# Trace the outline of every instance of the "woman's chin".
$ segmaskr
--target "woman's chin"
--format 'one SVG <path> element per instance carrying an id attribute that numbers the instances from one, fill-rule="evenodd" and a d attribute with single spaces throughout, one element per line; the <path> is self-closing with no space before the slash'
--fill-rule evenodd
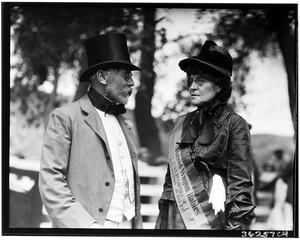
<path id="1" fill-rule="evenodd" d="M 191 104 L 198 107 L 203 106 L 204 106 L 210 102 L 211 101 L 201 101 L 197 100 L 193 101 L 192 99 Z"/>
<path id="2" fill-rule="evenodd" d="M 198 98 L 193 97 L 191 100 L 191 104 L 197 106 L 199 106 L 204 102 L 202 101 Z"/>

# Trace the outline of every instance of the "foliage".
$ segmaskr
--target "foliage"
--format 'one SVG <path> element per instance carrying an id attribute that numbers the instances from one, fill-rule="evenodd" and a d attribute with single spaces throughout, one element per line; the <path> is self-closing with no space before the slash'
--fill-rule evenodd
<path id="1" fill-rule="evenodd" d="M 15 78 L 11 84 L 11 102 L 20 102 L 20 108 L 24 114 L 28 114 L 29 123 L 37 122 L 43 116 L 47 118 L 47 112 L 60 103 L 60 98 L 56 93 L 59 77 L 65 72 L 62 70 L 73 69 L 80 71 L 81 66 L 86 65 L 83 47 L 83 43 L 86 38 L 93 36 L 105 31 L 116 30 L 121 30 L 129 36 L 131 42 L 137 41 L 136 33 L 139 29 L 140 10 L 132 8 L 118 8 L 102 6 L 93 6 L 85 5 L 82 7 L 75 5 L 32 5 L 20 4 L 11 8 L 11 19 L 12 39 L 15 49 L 13 54 L 17 56 L 19 60 L 11 68 L 16 69 L 17 73 Z M 53 87 L 53 91 L 49 93 L 42 91 L 40 86 L 46 82 L 50 82 Z M 130 44 L 130 51 L 136 50 L 136 44 Z M 27 99 L 35 99 L 32 104 L 28 104 Z"/>
<path id="2" fill-rule="evenodd" d="M 235 63 L 234 72 L 236 72 L 234 79 L 238 92 L 241 96 L 245 94 L 245 90 L 244 81 L 251 66 L 249 64 L 249 56 L 252 51 L 257 51 L 262 57 L 269 56 L 277 57 L 280 54 L 283 58 L 283 62 L 287 75 L 288 83 L 287 81 L 288 88 L 290 107 L 295 130 L 297 130 L 297 122 L 296 124 L 297 110 L 296 101 L 297 95 L 295 71 L 296 73 L 296 40 L 295 36 L 296 26 L 297 5 L 293 4 L 287 4 L 285 5 L 267 5 L 262 8 L 250 9 L 252 8 L 230 9 L 220 11 L 215 30 L 215 31 L 207 37 L 222 41 L 224 46 L 235 51 Z M 199 17 L 203 17 L 207 14 L 211 15 L 216 10 L 204 10 L 199 12 Z"/>
<path id="3" fill-rule="evenodd" d="M 235 72 L 234 81 L 236 88 L 240 96 L 244 95 L 246 93 L 244 81 L 248 74 L 250 67 L 249 57 L 252 51 L 257 51 L 261 57 L 271 56 L 272 57 L 276 57 L 280 53 L 279 42 L 276 31 L 276 24 L 285 24 L 292 28 L 293 21 L 295 21 L 295 13 L 292 9 L 283 7 L 281 8 L 251 9 L 252 8 L 232 9 L 225 9 L 221 11 L 215 9 L 211 10 L 199 10 L 199 18 L 214 14 L 217 10 L 219 15 L 217 20 L 215 29 L 212 33 L 207 35 L 207 38 L 222 41 L 223 46 L 233 51 L 231 53 L 234 57 L 234 67 L 233 72 Z M 278 17 L 275 25 L 274 18 Z M 280 10 L 281 14 L 277 14 Z"/>
<path id="4" fill-rule="evenodd" d="M 57 94 L 58 82 L 66 70 L 72 69 L 79 72 L 81 68 L 86 69 L 84 45 L 84 40 L 92 36 L 111 31 L 123 31 L 127 36 L 130 53 L 137 52 L 135 55 L 139 57 L 143 68 L 138 94 L 151 93 L 146 97 L 150 100 L 145 102 L 138 101 L 139 110 L 136 115 L 138 122 L 139 136 L 141 136 L 141 143 L 151 150 L 154 149 L 159 156 L 160 143 L 154 119 L 151 114 L 151 101 L 153 94 L 155 82 L 155 74 L 153 70 L 156 36 L 161 40 L 157 47 L 162 47 L 166 40 L 165 35 L 167 31 L 163 29 L 156 31 L 156 23 L 162 19 L 154 19 L 156 8 L 134 8 L 114 7 L 110 5 L 69 5 L 65 4 L 31 5 L 21 4 L 11 8 L 11 17 L 12 41 L 15 46 L 14 55 L 18 56 L 19 61 L 12 67 L 16 69 L 17 73 L 11 85 L 11 102 L 19 105 L 22 112 L 25 116 L 29 125 L 39 125 L 42 119 L 45 127 L 47 125 L 48 117 L 51 110 L 63 103 L 61 97 Z M 76 92 L 75 99 L 79 99 L 86 91 L 88 84 L 80 84 Z M 42 87 L 50 83 L 53 88 L 52 92 L 44 92 Z M 143 122 L 146 115 L 147 124 Z M 150 133 L 142 134 L 149 129 Z M 154 73 L 150 77 L 148 73 Z M 156 146 L 152 147 L 154 141 Z"/>
<path id="5" fill-rule="evenodd" d="M 245 8 L 237 9 L 198 9 L 198 20 L 204 19 L 215 22 L 215 27 L 213 31 L 206 34 L 206 39 L 214 40 L 219 44 L 228 49 L 234 60 L 233 73 L 233 86 L 234 92 L 231 104 L 233 108 L 244 108 L 246 107 L 239 99 L 246 94 L 245 81 L 251 67 L 250 62 L 250 54 L 254 51 L 258 52 L 261 57 L 276 57 L 282 53 L 284 59 L 295 59 L 295 56 L 289 56 L 284 54 L 287 48 L 293 49 L 293 38 L 295 29 L 296 11 L 294 6 L 285 6 L 272 6 L 260 9 Z M 180 111 L 186 111 L 189 104 L 185 97 L 181 96 L 186 90 L 182 87 L 185 83 L 180 83 L 177 96 L 175 101 L 179 102 L 179 106 L 174 103 L 166 107 L 164 115 L 167 118 L 171 118 L 171 112 L 174 116 Z M 191 42 L 189 47 L 182 46 L 182 52 L 189 56 L 195 55 L 201 46 L 198 39 Z M 292 34 L 289 39 L 282 39 L 281 35 L 285 35 Z M 290 99 L 295 97 L 293 90 L 290 94 Z M 294 64 L 285 62 L 285 66 Z M 282 29 L 286 29 L 286 33 L 282 33 Z M 184 38 L 181 36 L 178 40 L 179 42 Z M 286 41 L 286 46 L 281 42 Z M 290 76 L 289 82 L 293 82 Z"/>

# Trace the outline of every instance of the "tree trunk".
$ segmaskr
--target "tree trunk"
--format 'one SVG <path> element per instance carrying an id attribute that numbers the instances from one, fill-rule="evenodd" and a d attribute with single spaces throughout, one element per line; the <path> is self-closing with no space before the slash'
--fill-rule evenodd
<path id="1" fill-rule="evenodd" d="M 297 95 L 296 82 L 296 68 L 297 70 L 296 61 L 296 52 L 295 48 L 296 44 L 295 33 L 296 25 L 293 30 L 288 21 L 286 21 L 288 14 L 289 9 L 280 9 L 280 11 L 273 12 L 272 17 L 273 23 L 277 36 L 280 48 L 282 53 L 287 74 L 288 84 L 288 91 L 290 108 L 294 127 L 295 134 L 297 130 L 297 112 L 296 99 Z"/>
<path id="2" fill-rule="evenodd" d="M 285 30 L 277 32 L 279 36 L 280 35 L 279 39 L 279 43 L 280 47 L 284 60 L 286 70 L 287 74 L 288 84 L 288 89 L 289 101 L 294 128 L 294 129 L 296 133 L 296 128 L 297 124 L 296 120 L 297 114 L 296 109 L 297 111 L 296 102 L 296 80 L 295 82 L 296 70 L 295 60 L 296 58 L 295 53 L 296 53 L 294 44 L 295 44 L 295 40 L 293 36 Z"/>
<path id="3" fill-rule="evenodd" d="M 136 95 L 136 104 L 134 112 L 139 140 L 141 147 L 144 147 L 148 149 L 150 155 L 148 161 L 149 164 L 153 163 L 157 157 L 161 155 L 161 145 L 159 136 L 158 131 L 155 120 L 151 113 L 152 105 L 151 103 L 154 91 L 155 79 L 155 73 L 153 69 L 154 58 L 155 48 L 155 9 L 151 9 L 147 8 L 144 13 L 144 27 L 141 38 L 141 78 L 140 85 L 138 91 Z"/>

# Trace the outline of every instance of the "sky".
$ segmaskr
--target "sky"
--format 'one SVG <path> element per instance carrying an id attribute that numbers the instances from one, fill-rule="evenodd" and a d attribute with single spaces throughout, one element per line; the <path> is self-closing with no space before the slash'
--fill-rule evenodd
<path id="1" fill-rule="evenodd" d="M 285 136 L 293 136 L 294 132 L 289 105 L 288 90 L 286 73 L 283 67 L 282 60 L 281 58 L 277 59 L 260 59 L 254 56 L 252 59 L 252 68 L 246 83 L 247 94 L 243 98 L 244 103 L 247 105 L 247 110 L 239 113 L 252 125 L 251 133 L 267 133 Z"/>

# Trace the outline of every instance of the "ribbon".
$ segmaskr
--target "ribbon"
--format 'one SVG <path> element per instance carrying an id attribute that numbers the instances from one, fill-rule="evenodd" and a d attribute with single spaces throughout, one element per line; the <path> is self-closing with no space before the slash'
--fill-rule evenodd
<path id="1" fill-rule="evenodd" d="M 183 122 L 185 118 L 181 118 L 176 124 L 170 139 L 169 156 L 169 164 L 175 198 L 180 212 L 187 229 L 204 229 L 208 230 L 213 229 L 224 229 L 219 217 L 215 215 L 212 204 L 208 202 L 209 197 L 204 187 L 202 179 L 194 165 L 190 157 L 189 151 L 187 147 L 181 147 L 179 143 L 181 139 Z"/>

